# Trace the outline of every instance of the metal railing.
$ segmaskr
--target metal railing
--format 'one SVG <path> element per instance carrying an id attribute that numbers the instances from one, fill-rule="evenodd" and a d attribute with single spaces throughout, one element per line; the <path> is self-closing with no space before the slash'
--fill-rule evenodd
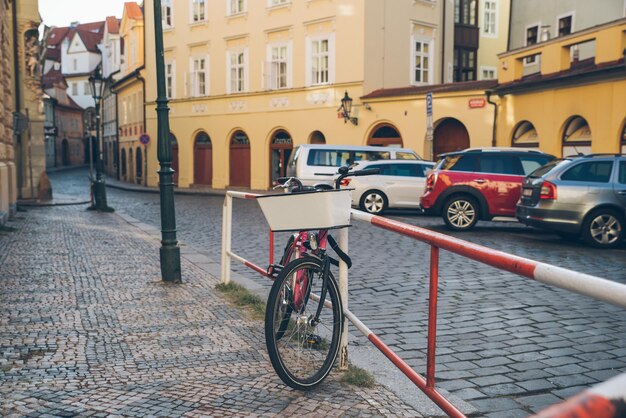
<path id="1" fill-rule="evenodd" d="M 435 387 L 437 316 L 437 306 L 440 248 L 470 259 L 544 283 L 600 300 L 626 309 L 626 285 L 621 284 L 597 277 L 498 251 L 426 229 L 355 210 L 351 210 L 352 219 L 363 221 L 377 227 L 403 235 L 430 245 L 430 269 L 426 378 L 416 372 L 348 309 L 348 270 L 346 264 L 340 261 L 339 282 L 345 317 L 381 351 L 385 356 L 450 417 L 460 418 L 466 416 L 447 400 Z M 255 199 L 259 195 L 228 191 L 226 195 L 223 210 L 222 273 L 222 282 L 227 283 L 230 279 L 231 258 L 267 277 L 267 271 L 231 251 L 232 216 L 232 198 Z M 599 386 L 604 394 L 609 393 L 611 399 L 620 398 L 622 403 L 626 396 L 626 373 L 617 378 L 610 380 Z M 580 407 L 575 396 L 557 409 L 557 405 L 545 411 L 550 415 L 539 414 L 540 418 L 569 416 L 572 408 Z M 346 368 L 348 355 L 347 346 L 347 326 L 345 326 L 341 341 L 340 368 Z M 339 231 L 339 247 L 348 254 L 348 228 L 344 228 Z M 597 399 L 597 394 L 593 388 L 578 396 L 586 395 L 586 399 Z M 273 235 L 270 230 L 270 265 L 273 260 Z M 622 416 L 626 416 L 626 408 L 616 408 L 617 413 L 623 410 L 625 415 L 606 415 L 607 418 Z"/>

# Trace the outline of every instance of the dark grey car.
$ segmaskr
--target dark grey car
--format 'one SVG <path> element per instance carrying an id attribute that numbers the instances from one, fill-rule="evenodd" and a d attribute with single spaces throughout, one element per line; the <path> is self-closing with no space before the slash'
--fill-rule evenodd
<path id="1" fill-rule="evenodd" d="M 521 196 L 516 208 L 516 216 L 522 223 L 555 231 L 564 235 L 581 237 L 592 246 L 603 248 L 611 248 L 619 245 L 624 238 L 624 233 L 626 214 L 626 155 L 589 155 L 581 157 L 554 161 L 536 170 L 524 179 Z"/>

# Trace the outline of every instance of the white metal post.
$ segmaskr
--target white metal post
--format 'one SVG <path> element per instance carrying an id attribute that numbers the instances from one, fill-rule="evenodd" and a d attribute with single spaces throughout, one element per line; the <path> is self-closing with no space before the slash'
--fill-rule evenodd
<path id="1" fill-rule="evenodd" d="M 225 196 L 223 207 L 222 243 L 221 278 L 221 282 L 227 285 L 230 281 L 231 263 L 231 259 L 230 255 L 231 251 L 232 223 L 232 196 L 227 192 Z"/>
<path id="2" fill-rule="evenodd" d="M 343 310 L 348 310 L 348 266 L 340 258 L 339 265 L 339 289 Z M 348 370 L 348 319 L 344 316 L 341 338 L 340 339 L 340 357 L 339 366 L 340 370 Z M 340 248 L 344 253 L 348 254 L 348 228 L 343 228 L 339 230 L 338 240 L 338 244 Z"/>

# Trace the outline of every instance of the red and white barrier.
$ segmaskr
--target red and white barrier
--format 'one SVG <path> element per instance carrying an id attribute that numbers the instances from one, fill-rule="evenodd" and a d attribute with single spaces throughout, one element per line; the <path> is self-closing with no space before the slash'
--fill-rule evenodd
<path id="1" fill-rule="evenodd" d="M 589 389 L 561 403 L 548 407 L 531 418 L 622 418 L 626 417 L 626 373 L 624 373 Z"/>

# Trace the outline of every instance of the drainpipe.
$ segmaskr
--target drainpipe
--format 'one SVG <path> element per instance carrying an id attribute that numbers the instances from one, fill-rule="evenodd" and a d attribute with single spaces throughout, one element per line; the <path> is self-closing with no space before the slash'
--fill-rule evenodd
<path id="1" fill-rule="evenodd" d="M 146 99 L 146 82 L 144 78 L 140 74 L 140 70 L 145 67 L 143 66 L 137 70 L 136 79 L 142 82 L 142 87 L 143 101 L 142 105 L 143 111 L 143 121 L 142 126 L 143 130 L 142 134 L 146 133 L 147 129 L 146 122 L 146 105 L 145 107 Z M 147 144 L 144 147 L 144 167 L 143 171 L 144 186 L 147 186 Z"/>
<path id="2" fill-rule="evenodd" d="M 509 9 L 509 23 L 507 37 L 507 51 L 511 51 L 511 27 L 512 23 L 513 7 L 514 0 L 510 0 Z"/>
<path id="3" fill-rule="evenodd" d="M 20 85 L 20 63 L 18 51 L 18 33 L 17 10 L 17 0 L 12 0 L 12 33 L 13 39 L 14 77 L 14 94 L 15 112 L 19 112 L 21 107 Z M 21 153 L 22 140 L 21 133 L 16 135 L 16 142 L 14 146 L 14 153 L 16 166 L 18 199 L 22 199 L 22 174 L 21 170 L 22 166 L 22 151 Z"/>
<path id="4" fill-rule="evenodd" d="M 488 103 L 494 106 L 494 115 L 493 119 L 492 136 L 492 147 L 496 147 L 497 120 L 498 114 L 498 107 L 496 103 L 492 101 L 491 100 L 491 95 L 495 92 L 492 90 L 486 90 L 487 100 Z"/>
<path id="5" fill-rule="evenodd" d="M 441 53 L 442 57 L 441 62 L 441 84 L 445 84 L 445 52 L 446 50 L 445 45 L 446 23 L 446 6 L 447 0 L 443 0 L 442 3 L 443 4 L 442 15 L 443 15 L 441 28 L 442 36 L 442 42 Z"/>

